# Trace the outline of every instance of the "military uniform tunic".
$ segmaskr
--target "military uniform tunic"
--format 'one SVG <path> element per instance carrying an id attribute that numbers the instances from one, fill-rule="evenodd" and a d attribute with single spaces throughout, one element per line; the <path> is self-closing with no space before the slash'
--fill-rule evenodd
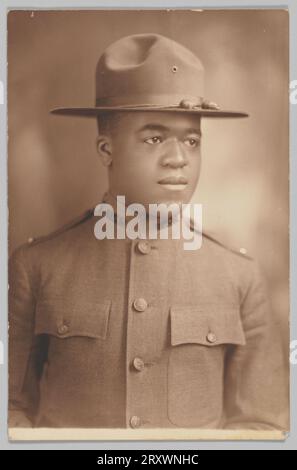
<path id="1" fill-rule="evenodd" d="M 183 240 L 144 240 L 114 239 L 97 240 L 94 235 L 95 219 L 91 211 L 79 221 L 52 235 L 22 246 L 15 251 L 10 260 L 10 312 L 9 331 L 10 353 L 9 357 L 10 409 L 21 411 L 32 420 L 33 426 L 52 427 L 116 427 L 149 428 L 168 427 L 282 429 L 286 427 L 287 384 L 284 378 L 284 362 L 266 294 L 256 263 L 251 259 L 235 253 L 204 235 L 201 250 L 184 251 Z"/>

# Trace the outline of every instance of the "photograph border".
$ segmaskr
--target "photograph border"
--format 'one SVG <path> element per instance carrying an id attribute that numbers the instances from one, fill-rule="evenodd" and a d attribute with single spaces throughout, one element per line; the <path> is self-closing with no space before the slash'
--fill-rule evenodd
<path id="1" fill-rule="evenodd" d="M 1 305 L 0 336 L 3 346 L 3 364 L 0 363 L 0 392 L 1 396 L 0 419 L 0 449 L 16 448 L 16 443 L 8 440 L 18 441 L 17 449 L 71 448 L 71 442 L 76 441 L 76 448 L 87 449 L 95 449 L 106 448 L 106 441 L 110 443 L 108 448 L 135 448 L 189 449 L 198 447 L 192 441 L 199 441 L 199 449 L 212 449 L 214 445 L 213 441 L 218 440 L 215 444 L 216 449 L 226 449 L 231 448 L 244 449 L 255 448 L 292 449 L 297 448 L 297 398 L 296 364 L 291 364 L 290 384 L 291 392 L 290 408 L 291 424 L 290 434 L 280 431 L 238 431 L 183 429 L 152 429 L 136 430 L 122 429 L 46 429 L 10 428 L 9 434 L 5 433 L 7 429 L 7 384 L 8 380 L 7 363 L 7 265 L 8 257 L 7 248 L 8 218 L 7 195 L 7 45 L 7 13 L 12 10 L 61 10 L 142 9 L 214 9 L 223 10 L 228 8 L 237 9 L 288 9 L 290 26 L 290 82 L 297 79 L 297 2 L 293 0 L 280 4 L 273 0 L 251 1 L 244 4 L 230 0 L 212 1 L 188 1 L 186 5 L 181 2 L 134 2 L 113 2 L 66 0 L 55 1 L 51 0 L 30 2 L 2 0 L 0 7 L 0 32 L 1 36 L 0 47 L 1 61 L 0 78 L 3 83 L 4 95 L 3 104 L 0 104 L 0 137 L 2 145 L 0 176 L 1 204 L 0 208 L 1 220 L 0 229 L 1 255 Z M 290 283 L 291 287 L 290 298 L 290 332 L 291 342 L 297 339 L 297 297 L 293 287 L 297 285 L 297 246 L 294 242 L 297 238 L 297 159 L 297 137 L 294 131 L 297 127 L 297 105 L 290 103 Z M 58 443 L 53 441 L 68 441 Z"/>

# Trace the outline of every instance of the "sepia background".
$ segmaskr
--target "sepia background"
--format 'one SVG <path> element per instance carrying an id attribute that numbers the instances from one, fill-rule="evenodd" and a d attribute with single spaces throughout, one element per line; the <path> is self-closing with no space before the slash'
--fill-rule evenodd
<path id="1" fill-rule="evenodd" d="M 268 282 L 274 314 L 282 332 L 286 353 L 288 349 L 288 260 L 289 256 L 288 223 L 289 150 L 288 143 L 288 17 L 286 10 L 132 11 L 97 11 L 11 11 L 8 16 L 8 119 L 9 252 L 29 238 L 45 234 L 57 228 L 99 202 L 107 186 L 107 174 L 96 155 L 96 120 L 90 119 L 49 115 L 49 110 L 57 106 L 92 106 L 94 102 L 94 88 L 95 67 L 99 56 L 110 43 L 126 35 L 152 32 L 162 34 L 182 43 L 200 57 L 206 69 L 206 97 L 226 109 L 247 111 L 251 116 L 246 119 L 203 119 L 202 175 L 193 201 L 203 203 L 203 228 L 236 250 L 245 249 L 248 254 L 258 259 Z"/>

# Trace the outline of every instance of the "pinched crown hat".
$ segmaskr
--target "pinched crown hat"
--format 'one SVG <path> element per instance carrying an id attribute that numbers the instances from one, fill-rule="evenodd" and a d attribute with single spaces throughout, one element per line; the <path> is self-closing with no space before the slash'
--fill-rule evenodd
<path id="1" fill-rule="evenodd" d="M 197 113 L 202 116 L 213 117 L 246 117 L 247 113 L 222 110 L 214 103 L 205 99 L 204 94 L 204 70 L 201 61 L 189 50 L 175 41 L 157 34 L 137 34 L 122 38 L 109 46 L 99 59 L 96 71 L 96 102 L 94 107 L 56 108 L 50 111 L 55 114 L 89 116 L 95 116 L 101 112 L 110 111 L 168 111 Z"/>

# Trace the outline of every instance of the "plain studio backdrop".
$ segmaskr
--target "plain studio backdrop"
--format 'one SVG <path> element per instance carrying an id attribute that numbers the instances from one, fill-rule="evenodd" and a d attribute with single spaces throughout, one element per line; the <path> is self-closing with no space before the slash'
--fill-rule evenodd
<path id="1" fill-rule="evenodd" d="M 211 10 L 205 11 L 167 10 L 101 10 L 11 11 L 8 16 L 8 119 L 9 154 L 8 163 L 9 193 L 9 252 L 29 238 L 49 233 L 99 202 L 107 186 L 107 175 L 96 153 L 96 120 L 49 115 L 49 110 L 57 106 L 82 106 L 94 104 L 95 88 L 95 67 L 99 56 L 109 44 L 126 35 L 152 32 L 168 36 L 189 48 L 201 58 L 206 70 L 206 98 L 216 102 L 224 109 L 247 111 L 251 116 L 246 119 L 204 119 L 202 125 L 202 174 L 193 202 L 203 203 L 203 228 L 236 250 L 244 249 L 250 255 L 258 259 L 268 282 L 273 311 L 283 336 L 286 355 L 288 350 L 289 271 L 288 214 L 289 143 L 288 138 L 288 13 L 284 10 L 262 10 Z"/>

